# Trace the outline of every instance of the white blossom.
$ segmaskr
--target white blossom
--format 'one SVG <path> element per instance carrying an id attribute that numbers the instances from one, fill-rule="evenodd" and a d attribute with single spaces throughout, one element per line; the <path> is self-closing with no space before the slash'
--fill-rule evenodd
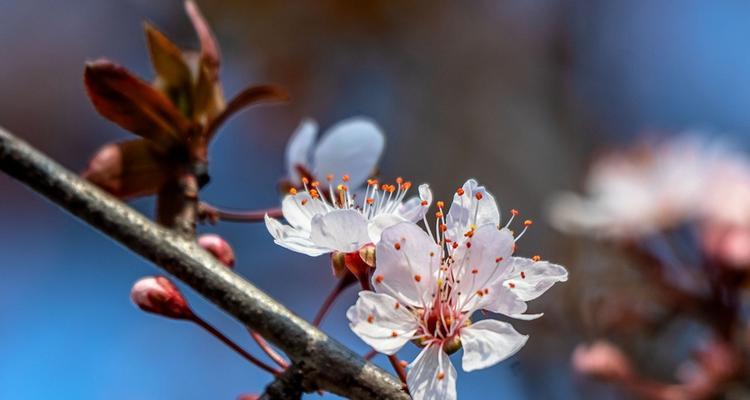
<path id="1" fill-rule="evenodd" d="M 303 177 L 300 173 L 300 167 L 316 179 L 321 180 L 330 175 L 340 178 L 345 174 L 349 175 L 351 188 L 358 188 L 363 185 L 367 178 L 375 171 L 385 145 L 385 137 L 380 128 L 370 119 L 363 117 L 353 117 L 339 122 L 333 126 L 317 142 L 318 127 L 316 122 L 310 119 L 304 120 L 296 130 L 288 142 L 286 150 L 286 164 L 290 181 L 295 186 L 299 186 Z"/>
<path id="2" fill-rule="evenodd" d="M 519 333 L 508 323 L 490 319 L 472 322 L 471 317 L 476 311 L 485 310 L 520 319 L 534 319 L 542 315 L 526 315 L 527 301 L 537 298 L 555 283 L 567 280 L 567 272 L 563 267 L 544 261 L 513 256 L 515 242 L 524 232 L 515 237 L 507 226 L 499 227 L 500 215 L 493 197 L 473 180 L 469 180 L 457 192 L 447 216 L 443 215 L 443 204 L 439 201 L 435 231 L 426 232 L 413 222 L 403 222 L 385 229 L 376 248 L 376 267 L 372 280 L 374 291 L 360 291 L 358 302 L 346 312 L 351 328 L 361 339 L 378 351 L 390 355 L 395 353 L 411 340 L 424 348 L 410 366 L 407 379 L 410 392 L 415 399 L 456 399 L 456 371 L 449 358 L 450 354 L 463 347 L 462 367 L 467 372 L 491 366 L 511 356 L 524 346 L 528 337 Z"/>

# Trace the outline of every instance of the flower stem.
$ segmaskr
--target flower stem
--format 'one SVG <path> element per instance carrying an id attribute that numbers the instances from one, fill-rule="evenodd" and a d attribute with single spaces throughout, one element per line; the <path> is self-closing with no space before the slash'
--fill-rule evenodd
<path id="1" fill-rule="evenodd" d="M 337 298 L 347 287 L 353 283 L 354 276 L 350 273 L 347 272 L 339 281 L 332 291 L 329 294 L 324 301 L 316 315 L 312 323 L 316 327 L 320 326 L 323 319 L 331 308 L 333 304 Z"/>
<path id="2" fill-rule="evenodd" d="M 373 359 L 375 356 L 379 354 L 376 350 L 373 349 L 371 350 L 363 356 L 364 359 L 369 361 Z"/>
<path id="3" fill-rule="evenodd" d="M 210 222 L 214 223 L 220 220 L 228 222 L 249 223 L 263 222 L 266 214 L 274 218 L 279 218 L 284 217 L 280 208 L 273 208 L 247 211 L 243 210 L 228 210 L 217 207 L 201 201 L 199 208 L 201 219 L 209 220 Z"/>
<path id="4" fill-rule="evenodd" d="M 248 331 L 253 339 L 254 339 L 262 350 L 277 364 L 283 369 L 288 368 L 288 364 L 280 354 L 270 347 L 270 346 L 266 340 L 256 332 L 248 328 Z"/>
<path id="5" fill-rule="evenodd" d="M 278 376 L 281 372 L 263 362 L 247 352 L 211 325 L 196 315 L 192 315 L 191 320 L 217 338 L 253 364 L 262 369 L 276 376 Z"/>
<path id="6" fill-rule="evenodd" d="M 405 387 L 406 387 L 407 383 L 406 373 L 404 368 L 401 364 L 401 362 L 398 358 L 396 354 L 388 356 L 388 358 L 391 364 L 398 375 L 399 378 L 402 382 Z"/>

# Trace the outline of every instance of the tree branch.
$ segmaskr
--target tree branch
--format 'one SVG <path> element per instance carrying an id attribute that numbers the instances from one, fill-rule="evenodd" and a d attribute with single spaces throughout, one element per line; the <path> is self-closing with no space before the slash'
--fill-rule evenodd
<path id="1" fill-rule="evenodd" d="M 393 377 L 360 357 L 297 316 L 251 284 L 222 265 L 193 241 L 185 239 L 153 222 L 56 163 L 7 131 L 0 129 L 0 169 L 86 222 L 181 280 L 239 321 L 262 335 L 285 352 L 296 365 L 304 365 L 305 381 L 314 382 L 316 387 L 339 395 L 357 399 L 409 399 L 408 395 L 401 390 L 401 384 Z"/>

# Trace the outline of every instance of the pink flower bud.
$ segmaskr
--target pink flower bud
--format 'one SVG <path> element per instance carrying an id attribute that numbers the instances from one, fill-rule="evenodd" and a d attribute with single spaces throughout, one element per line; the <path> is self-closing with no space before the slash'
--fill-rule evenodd
<path id="1" fill-rule="evenodd" d="M 209 252 L 227 267 L 232 268 L 235 263 L 235 256 L 232 248 L 224 239 L 217 235 L 213 234 L 206 234 L 198 237 L 198 244 L 204 249 Z"/>
<path id="2" fill-rule="evenodd" d="M 633 375 L 631 366 L 629 361 L 619 348 L 606 341 L 600 340 L 589 346 L 583 344 L 578 346 L 575 350 L 572 356 L 572 363 L 573 367 L 577 372 L 600 379 L 615 381 L 627 381 L 631 379 Z"/>
<path id="3" fill-rule="evenodd" d="M 705 252 L 710 256 L 718 261 L 721 265 L 731 269 L 742 270 L 750 269 L 750 227 L 742 226 L 735 226 L 727 224 L 714 223 L 705 225 L 702 229 L 703 233 L 703 247 Z"/>
<path id="4" fill-rule="evenodd" d="M 156 277 L 148 277 L 142 278 L 135 283 L 131 290 L 131 299 L 135 305 L 144 311 L 176 319 L 189 319 L 193 314 L 184 298 L 176 286 L 165 277 L 160 276 Z"/>

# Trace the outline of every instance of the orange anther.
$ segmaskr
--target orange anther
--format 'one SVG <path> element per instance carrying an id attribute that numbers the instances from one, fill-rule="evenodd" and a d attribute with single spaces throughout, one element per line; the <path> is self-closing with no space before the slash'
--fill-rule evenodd
<path id="1" fill-rule="evenodd" d="M 533 261 L 537 262 L 541 260 L 541 256 L 537 255 L 534 255 L 532 258 Z"/>
<path id="2" fill-rule="evenodd" d="M 384 276 L 382 275 L 379 275 L 375 276 L 375 282 L 379 284 L 383 282 L 384 278 Z"/>
<path id="3" fill-rule="evenodd" d="M 417 274 L 418 275 L 414 275 L 414 278 L 416 282 L 420 282 L 422 278 L 421 279 L 421 275 Z"/>
<path id="4" fill-rule="evenodd" d="M 373 323 L 374 317 L 373 315 L 368 315 L 367 320 L 368 323 Z"/>
<path id="5" fill-rule="evenodd" d="M 399 334 L 395 331 L 392 331 L 391 336 L 393 337 L 397 337 L 398 335 Z"/>
<path id="6" fill-rule="evenodd" d="M 378 184 L 378 180 L 376 179 L 368 179 L 367 181 L 368 185 L 373 186 L 377 186 Z"/>
<path id="7" fill-rule="evenodd" d="M 525 279 L 526 275 L 524 271 L 522 271 L 521 270 L 520 275 L 522 279 Z"/>
<path id="8" fill-rule="evenodd" d="M 443 372 L 439 372 L 437 375 L 437 379 L 439 380 L 443 380 L 445 377 L 445 373 Z"/>
<path id="9" fill-rule="evenodd" d="M 456 192 L 459 196 L 461 196 L 465 193 L 463 188 L 458 188 Z"/>
<path id="10" fill-rule="evenodd" d="M 503 261 L 503 257 L 497 257 L 495 260 L 496 263 L 501 263 L 499 262 Z"/>
<path id="11" fill-rule="evenodd" d="M 481 297 L 484 295 L 483 291 L 481 290 L 477 290 L 476 294 Z"/>
<path id="12" fill-rule="evenodd" d="M 437 204 L 437 207 L 441 209 L 444 208 L 444 202 L 442 201 L 437 201 L 436 206 Z"/>
<path id="13" fill-rule="evenodd" d="M 313 188 L 317 188 L 320 184 L 320 182 L 318 181 L 313 181 L 311 184 L 311 185 Z"/>
<path id="14" fill-rule="evenodd" d="M 400 250 L 401 248 L 401 244 L 397 242 L 397 243 L 394 244 L 394 247 L 396 250 Z"/>
<path id="15" fill-rule="evenodd" d="M 471 271 L 472 274 L 477 274 L 479 272 L 477 268 L 473 268 Z"/>
<path id="16" fill-rule="evenodd" d="M 313 189 L 311 189 L 310 192 L 309 192 L 312 198 L 319 198 L 319 192 L 317 190 Z"/>
<path id="17" fill-rule="evenodd" d="M 421 206 L 427 206 L 428 204 L 429 203 L 425 200 L 421 201 Z"/>
<path id="18" fill-rule="evenodd" d="M 483 194 L 481 192 L 477 192 L 475 195 L 475 196 L 477 200 L 481 200 L 483 198 Z"/>
<path id="19" fill-rule="evenodd" d="M 403 178 L 401 177 L 397 177 L 396 179 L 396 183 L 400 185 L 404 182 Z"/>
<path id="20" fill-rule="evenodd" d="M 367 198 L 366 203 L 372 205 L 375 201 L 375 199 L 373 198 Z"/>
<path id="21" fill-rule="evenodd" d="M 524 226 L 531 226 L 533 223 L 533 221 L 531 220 L 525 220 L 523 223 Z"/>
<path id="22" fill-rule="evenodd" d="M 290 187 L 289 194 L 294 195 L 298 194 L 297 193 L 297 189 L 295 188 L 291 188 Z"/>
<path id="23" fill-rule="evenodd" d="M 306 177 L 302 177 L 302 181 L 304 185 L 306 185 L 310 182 L 308 178 Z"/>
<path id="24" fill-rule="evenodd" d="M 519 215 L 519 211 L 515 209 L 511 209 L 511 213 L 514 217 L 515 216 Z"/>
<path id="25" fill-rule="evenodd" d="M 484 292 L 485 295 L 488 294 L 489 290 L 490 289 L 486 288 L 485 287 Z"/>
<path id="26" fill-rule="evenodd" d="M 452 244 L 452 248 L 455 249 L 459 247 L 457 246 L 459 246 L 457 242 L 453 242 Z"/>
<path id="27" fill-rule="evenodd" d="M 401 185 L 401 189 L 405 191 L 409 189 L 412 185 L 412 183 L 410 182 L 406 182 L 402 184 Z"/>
<path id="28" fill-rule="evenodd" d="M 448 231 L 447 230 L 447 225 L 443 224 L 442 223 L 439 227 L 442 232 Z"/>
<path id="29" fill-rule="evenodd" d="M 345 175 L 347 174 L 343 175 L 342 180 L 342 181 L 347 182 L 351 179 L 350 178 L 349 175 Z"/>
<path id="30" fill-rule="evenodd" d="M 515 288 L 516 286 L 513 282 L 509 282 L 508 285 L 510 288 Z"/>
<path id="31" fill-rule="evenodd" d="M 400 307 L 400 303 L 396 302 L 394 306 L 395 309 L 399 309 Z"/>
<path id="32" fill-rule="evenodd" d="M 443 218 L 444 214 L 440 211 L 439 211 L 435 213 L 435 217 L 438 218 Z"/>
<path id="33" fill-rule="evenodd" d="M 301 205 L 306 205 L 308 203 L 308 199 L 306 198 L 301 201 Z"/>
<path id="34" fill-rule="evenodd" d="M 467 248 L 471 248 L 472 244 L 471 242 L 467 242 L 466 245 Z"/>

